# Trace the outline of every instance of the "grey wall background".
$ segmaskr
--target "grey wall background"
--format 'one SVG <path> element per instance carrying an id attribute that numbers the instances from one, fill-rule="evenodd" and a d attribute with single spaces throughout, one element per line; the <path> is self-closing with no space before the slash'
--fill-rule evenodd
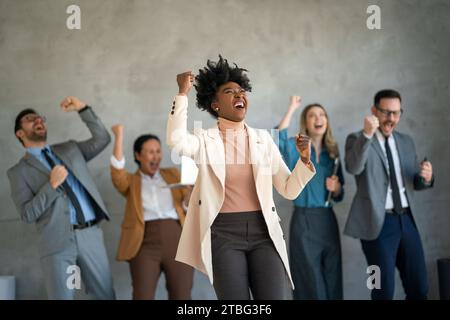
<path id="1" fill-rule="evenodd" d="M 48 117 L 49 142 L 88 138 L 88 133 L 76 114 L 63 114 L 57 105 L 65 95 L 76 95 L 91 104 L 108 127 L 120 120 L 126 127 L 126 151 L 129 170 L 135 170 L 131 157 L 131 145 L 136 135 L 151 131 L 165 139 L 165 125 L 172 98 L 177 92 L 175 75 L 191 68 L 195 73 L 208 59 L 216 59 L 219 53 L 249 70 L 254 90 L 250 96 L 251 106 L 246 120 L 252 126 L 271 129 L 286 111 L 289 95 L 301 94 L 304 104 L 318 100 L 328 109 L 333 129 L 343 151 L 346 134 L 361 129 L 376 90 L 388 87 L 397 89 L 403 94 L 405 113 L 398 129 L 414 136 L 419 158 L 426 156 L 432 161 L 437 178 L 434 190 L 420 193 L 421 206 L 416 216 L 425 248 L 430 284 L 430 298 L 438 299 L 436 259 L 450 256 L 449 177 L 450 141 L 448 134 L 450 90 L 450 70 L 448 66 L 450 55 L 450 1 L 377 1 L 351 0 L 329 1 L 212 0 L 104 1 L 0 0 L 0 199 L 2 207 L 0 218 L 0 275 L 15 275 L 17 279 L 17 297 L 21 299 L 46 299 L 37 253 L 35 228 L 20 221 L 11 199 L 6 172 L 25 152 L 13 135 L 13 121 L 17 113 L 25 107 L 34 107 Z M 118 297 L 125 300 L 132 296 L 127 264 L 114 261 L 125 202 L 112 187 L 109 174 L 110 146 L 89 164 L 112 216 L 112 221 L 103 225 L 106 244 L 110 258 Z M 345 299 L 368 299 L 366 264 L 358 241 L 342 235 Z M 346 200 L 335 207 L 342 230 L 355 189 L 353 177 L 347 174 Z M 214 293 L 205 276 L 196 273 L 193 297 L 197 299 L 215 299 Z M 66 9 L 71 3 L 81 6 L 82 30 L 66 29 Z M 374 3 L 381 7 L 382 31 L 366 29 L 367 6 Z M 206 128 L 214 123 L 208 114 L 198 111 L 192 104 L 190 110 L 190 127 L 196 119 Z M 276 197 L 287 233 L 292 207 L 290 201 Z M 157 297 L 164 300 L 166 296 L 163 278 L 159 284 Z M 163 165 L 171 165 L 169 151 L 165 148 Z M 403 298 L 404 294 L 397 280 L 396 298 Z M 290 128 L 293 135 L 298 129 L 297 119 Z"/>

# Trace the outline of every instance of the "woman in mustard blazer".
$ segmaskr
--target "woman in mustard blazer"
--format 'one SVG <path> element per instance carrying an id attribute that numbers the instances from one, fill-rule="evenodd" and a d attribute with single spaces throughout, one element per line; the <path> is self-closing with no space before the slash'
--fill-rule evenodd
<path id="1" fill-rule="evenodd" d="M 193 280 L 193 269 L 186 265 L 175 261 L 175 254 L 185 217 L 186 204 L 190 194 L 190 189 L 186 188 L 181 189 L 167 188 L 167 184 L 177 183 L 180 179 L 179 171 L 175 168 L 158 168 L 162 158 L 159 137 L 150 134 L 144 135 L 137 138 L 134 144 L 134 153 L 135 161 L 139 167 L 135 174 L 125 170 L 125 160 L 123 156 L 123 126 L 119 124 L 112 127 L 115 138 L 114 150 L 111 159 L 111 175 L 114 186 L 126 199 L 126 206 L 117 256 L 118 261 L 129 261 L 133 290 L 133 299 L 153 299 L 159 277 L 163 270 L 165 273 L 169 299 L 190 299 Z"/>

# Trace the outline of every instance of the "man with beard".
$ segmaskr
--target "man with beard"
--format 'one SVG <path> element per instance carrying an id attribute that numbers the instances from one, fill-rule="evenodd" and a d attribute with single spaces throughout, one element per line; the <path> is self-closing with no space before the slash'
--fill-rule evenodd
<path id="1" fill-rule="evenodd" d="M 363 130 L 349 135 L 346 142 L 345 162 L 347 171 L 355 176 L 357 187 L 345 229 L 345 234 L 361 239 L 362 248 L 368 264 L 380 267 L 380 287 L 373 289 L 371 293 L 372 299 L 392 299 L 394 294 L 395 276 L 395 268 L 398 269 L 406 295 L 406 299 L 426 299 L 428 290 L 427 275 L 423 249 L 419 233 L 411 212 L 418 211 L 414 196 L 414 191 L 432 188 L 434 181 L 431 163 L 425 159 L 419 163 L 416 153 L 415 145 L 411 137 L 394 130 L 399 122 L 403 112 L 400 93 L 393 90 L 382 90 L 375 95 L 372 115 L 365 118 Z"/>
<path id="2" fill-rule="evenodd" d="M 92 293 L 96 299 L 115 299 L 111 273 L 99 223 L 103 219 L 110 219 L 99 192 L 88 170 L 87 163 L 101 152 L 110 143 L 110 136 L 102 123 L 90 107 L 76 97 L 69 96 L 59 104 L 64 112 L 77 111 L 93 136 L 85 141 L 69 141 L 49 146 L 47 142 L 47 129 L 45 118 L 32 109 L 25 109 L 18 114 L 15 123 L 15 135 L 26 149 L 25 155 L 15 166 L 8 170 L 12 198 L 23 221 L 36 224 L 39 240 L 39 251 L 49 299 L 73 299 L 76 281 L 71 280 L 75 275 L 72 270 L 80 270 L 79 275 L 86 286 L 86 291 Z"/>

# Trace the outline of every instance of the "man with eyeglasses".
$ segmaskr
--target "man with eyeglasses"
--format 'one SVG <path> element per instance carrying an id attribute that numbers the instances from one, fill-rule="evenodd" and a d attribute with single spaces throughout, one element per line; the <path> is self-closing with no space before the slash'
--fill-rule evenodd
<path id="1" fill-rule="evenodd" d="M 36 224 L 39 240 L 38 245 L 45 282 L 49 299 L 73 299 L 76 287 L 75 274 L 79 269 L 78 276 L 83 280 L 87 292 L 92 294 L 96 299 L 115 299 L 111 273 L 99 223 L 103 219 L 109 220 L 107 210 L 86 164 L 101 152 L 110 143 L 110 135 L 92 109 L 76 97 L 69 96 L 60 103 L 61 109 L 66 112 L 76 111 L 91 133 L 92 137 L 84 141 L 76 141 L 72 140 L 50 146 L 47 142 L 47 127 L 45 118 L 32 109 L 26 109 L 20 112 L 16 118 L 14 131 L 17 138 L 26 149 L 26 153 L 20 161 L 7 172 L 10 183 L 12 198 L 23 221 Z"/>
<path id="2" fill-rule="evenodd" d="M 411 137 L 395 130 L 402 116 L 401 95 L 395 90 L 382 90 L 375 95 L 372 115 L 365 118 L 363 130 L 349 135 L 346 142 L 345 163 L 347 171 L 355 176 L 357 189 L 345 228 L 345 234 L 361 240 L 362 248 L 369 266 L 378 266 L 380 271 L 380 286 L 371 290 L 371 299 L 393 299 L 395 286 L 395 269 L 398 269 L 407 299 L 426 299 L 428 290 L 427 273 L 423 249 L 419 233 L 412 215 L 417 212 L 417 204 L 414 197 L 414 191 L 432 188 L 434 181 L 431 163 L 425 159 L 421 162 L 418 161 L 414 143 Z"/>

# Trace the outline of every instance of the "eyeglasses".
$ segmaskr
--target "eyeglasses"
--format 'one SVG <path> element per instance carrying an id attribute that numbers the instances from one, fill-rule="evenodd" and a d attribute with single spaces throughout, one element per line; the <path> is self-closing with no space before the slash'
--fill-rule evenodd
<path id="1" fill-rule="evenodd" d="M 394 111 L 391 111 L 383 109 L 377 106 L 376 108 L 383 116 L 388 117 L 391 115 L 392 115 L 396 118 L 400 117 L 402 115 L 403 111 L 403 109 L 398 110 Z"/>
<path id="2" fill-rule="evenodd" d="M 242 94 L 246 95 L 246 90 L 245 90 L 242 88 L 237 88 L 233 89 L 229 88 L 227 88 L 222 92 L 225 94 Z"/>
<path id="3" fill-rule="evenodd" d="M 30 122 L 34 122 L 38 120 L 38 119 L 42 120 L 42 122 L 46 123 L 46 117 L 44 116 L 39 115 L 35 114 L 31 114 L 24 116 L 21 120 L 21 121 Z"/>

